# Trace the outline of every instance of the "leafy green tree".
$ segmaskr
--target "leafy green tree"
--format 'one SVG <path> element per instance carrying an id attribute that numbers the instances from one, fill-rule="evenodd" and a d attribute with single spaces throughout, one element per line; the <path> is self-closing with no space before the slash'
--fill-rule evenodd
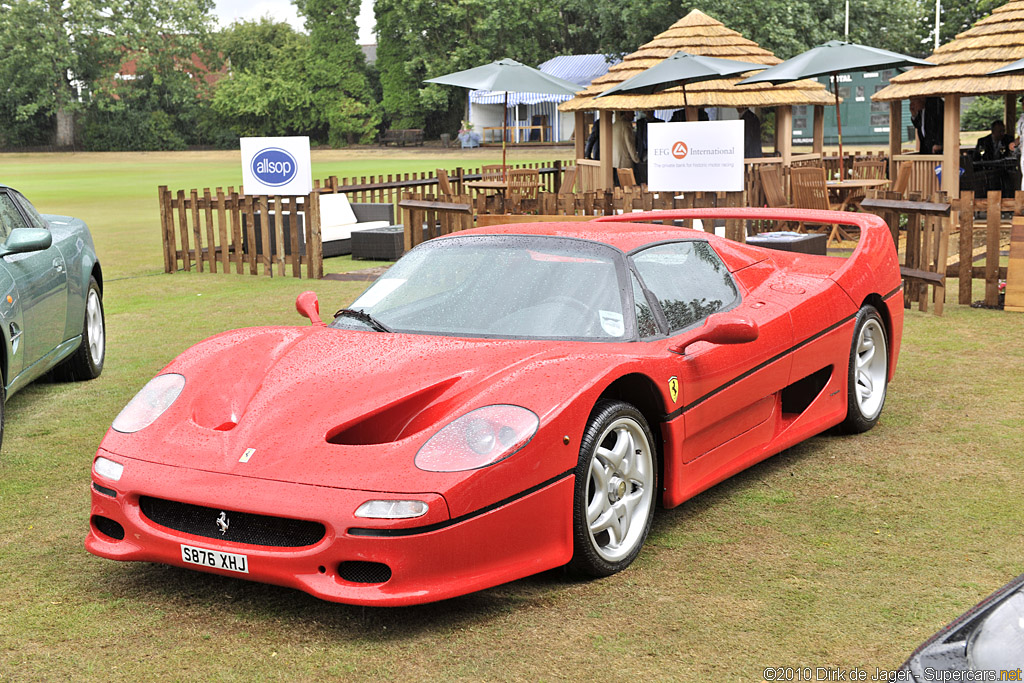
<path id="1" fill-rule="evenodd" d="M 212 102 L 213 109 L 233 136 L 267 136 L 309 134 L 315 135 L 326 130 L 326 122 L 314 105 L 306 67 L 309 60 L 309 37 L 291 28 L 288 24 L 264 18 L 258 21 L 235 23 L 220 33 L 216 42 L 218 49 L 231 66 L 229 75 L 217 83 Z"/>
<path id="2" fill-rule="evenodd" d="M 192 54 L 201 53 L 211 22 L 212 0 L 159 0 L 143 3 L 132 0 L 10 0 L 0 5 L 0 64 L 0 107 L 14 112 L 16 121 L 26 121 L 41 116 L 54 119 L 56 144 L 64 147 L 73 143 L 73 116 L 94 106 L 103 111 L 123 110 L 141 89 L 156 85 L 160 91 L 145 95 L 154 100 L 151 111 L 166 110 L 177 102 L 196 99 L 197 85 L 190 76 Z M 135 63 L 134 79 L 115 78 L 128 61 Z"/>
<path id="3" fill-rule="evenodd" d="M 968 131 L 988 131 L 993 121 L 1003 120 L 1004 114 L 1004 103 L 1003 98 L 980 96 L 975 98 L 963 116 L 961 123 L 961 130 Z"/>
<path id="4" fill-rule="evenodd" d="M 380 118 L 369 81 L 366 75 L 365 59 L 357 41 L 358 30 L 356 21 L 360 8 L 360 0 L 294 0 L 296 7 L 304 17 L 310 43 L 306 67 L 312 100 L 328 128 L 329 142 L 334 146 L 371 141 L 376 134 Z"/>

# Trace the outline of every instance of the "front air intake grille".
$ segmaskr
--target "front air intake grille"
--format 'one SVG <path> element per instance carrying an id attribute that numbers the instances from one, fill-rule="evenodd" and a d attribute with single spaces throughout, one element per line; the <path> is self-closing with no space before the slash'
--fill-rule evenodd
<path id="1" fill-rule="evenodd" d="M 184 533 L 240 544 L 293 548 L 313 545 L 321 540 L 326 532 L 324 525 L 316 522 L 260 515 L 207 507 L 143 496 L 140 500 L 141 511 L 148 519 L 157 524 Z"/>
<path id="2" fill-rule="evenodd" d="M 361 561 L 346 561 L 340 563 L 338 567 L 339 576 L 346 581 L 354 583 L 375 584 L 386 583 L 392 577 L 392 572 L 389 566 L 381 563 Z"/>

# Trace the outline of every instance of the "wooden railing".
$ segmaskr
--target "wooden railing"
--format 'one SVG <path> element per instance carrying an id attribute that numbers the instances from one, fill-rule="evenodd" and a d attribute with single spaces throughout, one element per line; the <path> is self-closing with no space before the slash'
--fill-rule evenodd
<path id="1" fill-rule="evenodd" d="M 912 162 L 912 167 L 910 183 L 908 187 L 909 192 L 928 197 L 941 190 L 936 168 L 942 166 L 943 155 L 905 154 L 893 156 L 893 161 L 898 167 L 901 162 L 908 161 Z M 959 168 L 954 171 L 959 173 Z"/>
<path id="2" fill-rule="evenodd" d="M 952 200 L 955 222 L 954 229 L 959 231 L 959 262 L 948 264 L 946 275 L 959 278 L 959 304 L 971 304 L 973 280 L 982 278 L 985 282 L 984 304 L 989 307 L 997 307 L 999 297 L 999 281 L 1006 279 L 1006 267 L 1000 265 L 1000 252 L 1002 243 L 1009 244 L 1011 221 L 1002 219 L 1003 214 L 1024 215 L 1024 192 L 1018 190 L 1012 198 L 1003 198 L 1000 192 L 993 191 L 982 197 L 976 197 L 972 192 L 964 191 L 958 199 Z M 982 232 L 985 236 L 982 244 L 975 246 L 975 236 Z M 975 257 L 984 256 L 984 265 L 974 265 Z M 983 220 L 975 219 L 982 211 L 986 215 Z"/>

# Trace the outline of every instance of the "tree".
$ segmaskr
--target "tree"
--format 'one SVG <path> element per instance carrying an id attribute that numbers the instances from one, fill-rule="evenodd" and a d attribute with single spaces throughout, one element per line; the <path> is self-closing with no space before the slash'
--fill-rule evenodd
<path id="1" fill-rule="evenodd" d="M 366 76 L 365 59 L 356 41 L 358 33 L 356 21 L 360 8 L 360 0 L 293 0 L 304 19 L 310 42 L 306 68 L 313 104 L 327 124 L 330 144 L 339 146 L 353 142 L 369 142 L 375 135 L 380 118 L 370 85 Z"/>
<path id="2" fill-rule="evenodd" d="M 10 0 L 0 6 L 0 42 L 5 48 L 0 55 L 0 96 L 4 101 L 4 108 L 15 111 L 16 120 L 24 121 L 40 115 L 54 118 L 57 146 L 73 144 L 73 115 L 91 106 L 97 96 L 116 110 L 119 101 L 145 85 L 158 84 L 163 90 L 161 107 L 182 96 L 192 55 L 202 49 L 211 21 L 212 0 L 159 0 L 143 3 L 132 0 Z M 116 75 L 129 60 L 135 62 L 135 79 L 117 80 Z M 196 85 L 189 85 L 188 92 L 195 99 Z"/>
<path id="3" fill-rule="evenodd" d="M 224 125 L 237 136 L 265 136 L 313 134 L 326 129 L 326 123 L 314 104 L 306 68 L 309 58 L 309 37 L 297 32 L 288 25 L 265 18 L 255 22 L 236 22 L 219 34 L 215 45 L 230 65 L 230 75 L 218 82 L 211 105 Z"/>
<path id="4" fill-rule="evenodd" d="M 424 79 L 481 65 L 505 57 L 535 65 L 559 53 L 558 29 L 559 19 L 554 4 L 541 0 L 377 0 L 375 5 L 378 35 L 378 59 L 385 110 L 391 119 L 413 127 L 426 128 L 430 136 L 457 128 L 459 118 L 465 115 L 466 89 L 422 83 Z"/>

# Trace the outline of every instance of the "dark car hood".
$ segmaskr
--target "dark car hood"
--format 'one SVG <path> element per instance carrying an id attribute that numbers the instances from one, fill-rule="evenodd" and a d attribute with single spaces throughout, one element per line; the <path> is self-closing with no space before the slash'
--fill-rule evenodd
<path id="1" fill-rule="evenodd" d="M 399 479 L 416 475 L 411 461 L 420 445 L 451 420 L 480 405 L 499 402 L 522 403 L 539 414 L 560 401 L 555 387 L 514 381 L 515 375 L 528 364 L 534 372 L 538 364 L 566 356 L 575 345 L 557 342 L 457 339 L 433 336 L 344 331 L 320 327 L 243 329 L 219 335 L 190 348 L 163 371 L 184 374 L 187 383 L 180 397 L 154 424 L 135 434 L 109 433 L 102 447 L 111 452 L 169 465 L 298 483 L 384 490 L 413 490 L 423 484 Z M 483 399 L 499 385 L 502 400 Z M 245 462 L 240 462 L 247 449 L 256 449 Z"/>

